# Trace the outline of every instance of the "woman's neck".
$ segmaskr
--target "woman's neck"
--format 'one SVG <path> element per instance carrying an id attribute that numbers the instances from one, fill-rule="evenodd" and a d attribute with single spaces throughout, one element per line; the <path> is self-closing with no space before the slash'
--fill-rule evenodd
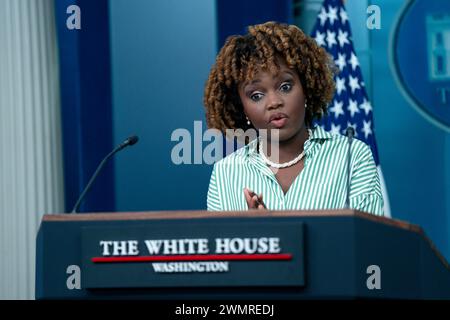
<path id="1" fill-rule="evenodd" d="M 278 159 L 276 159 L 276 153 L 274 156 L 271 151 L 273 147 L 277 147 L 277 143 L 272 143 L 270 139 L 267 140 L 267 150 L 263 150 L 266 156 L 270 155 L 269 159 L 275 162 L 280 163 L 284 163 L 290 161 L 295 158 L 303 151 L 303 147 L 305 142 L 309 136 L 308 130 L 304 125 L 294 136 L 286 140 L 280 141 L 278 143 Z M 266 146 L 266 141 L 264 143 Z"/>

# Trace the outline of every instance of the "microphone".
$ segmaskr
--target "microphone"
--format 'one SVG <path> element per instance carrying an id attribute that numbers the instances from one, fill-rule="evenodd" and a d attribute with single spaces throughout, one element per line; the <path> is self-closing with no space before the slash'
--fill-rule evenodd
<path id="1" fill-rule="evenodd" d="M 83 191 L 79 197 L 72 210 L 71 213 L 76 213 L 81 202 L 84 198 L 91 186 L 93 182 L 107 161 L 116 153 L 128 146 L 131 146 L 137 143 L 139 139 L 139 137 L 134 135 L 129 137 L 120 144 L 103 159 L 99 165 Z"/>
<path id="2" fill-rule="evenodd" d="M 350 208 L 350 179 L 351 151 L 351 146 L 355 132 L 354 128 L 350 126 L 346 129 L 346 134 L 348 142 L 347 161 L 347 193 L 346 197 L 345 208 L 348 209 Z"/>

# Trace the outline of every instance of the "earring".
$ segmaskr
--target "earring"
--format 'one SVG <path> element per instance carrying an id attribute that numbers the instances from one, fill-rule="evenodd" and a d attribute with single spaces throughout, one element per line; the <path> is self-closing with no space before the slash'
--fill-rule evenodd
<path id="1" fill-rule="evenodd" d="M 308 108 L 307 102 L 305 100 L 305 109 Z"/>
<path id="2" fill-rule="evenodd" d="M 251 123 L 247 116 L 246 117 L 248 126 L 249 125 L 251 125 Z"/>

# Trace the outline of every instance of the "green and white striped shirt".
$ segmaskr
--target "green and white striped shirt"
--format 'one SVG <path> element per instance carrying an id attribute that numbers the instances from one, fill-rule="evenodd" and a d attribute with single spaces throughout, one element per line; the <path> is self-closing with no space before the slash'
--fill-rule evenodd
<path id="1" fill-rule="evenodd" d="M 344 208 L 347 194 L 347 160 L 348 142 L 345 136 L 331 134 L 320 127 L 315 127 L 312 132 L 312 136 L 304 144 L 305 157 L 303 169 L 293 182 L 285 195 L 274 174 L 263 161 L 257 150 L 257 138 L 247 145 L 237 150 L 214 164 L 207 196 L 207 209 L 211 211 L 243 211 L 248 209 L 243 190 L 246 187 L 258 194 L 262 193 L 265 205 L 270 210 L 315 210 Z M 383 216 L 383 201 L 378 172 L 370 148 L 362 141 L 354 139 L 352 144 L 351 151 L 350 207 L 361 211 Z"/>

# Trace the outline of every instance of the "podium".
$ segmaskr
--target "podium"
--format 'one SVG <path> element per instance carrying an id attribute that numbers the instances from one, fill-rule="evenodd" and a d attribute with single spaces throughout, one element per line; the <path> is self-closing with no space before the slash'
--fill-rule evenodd
<path id="1" fill-rule="evenodd" d="M 282 299 L 450 299 L 450 269 L 447 262 L 417 225 L 352 210 L 333 210 L 329 211 L 256 211 L 234 212 L 180 211 L 44 215 L 37 235 L 36 258 L 36 299 L 85 299 L 220 300 L 249 299 L 253 300 Z"/>

